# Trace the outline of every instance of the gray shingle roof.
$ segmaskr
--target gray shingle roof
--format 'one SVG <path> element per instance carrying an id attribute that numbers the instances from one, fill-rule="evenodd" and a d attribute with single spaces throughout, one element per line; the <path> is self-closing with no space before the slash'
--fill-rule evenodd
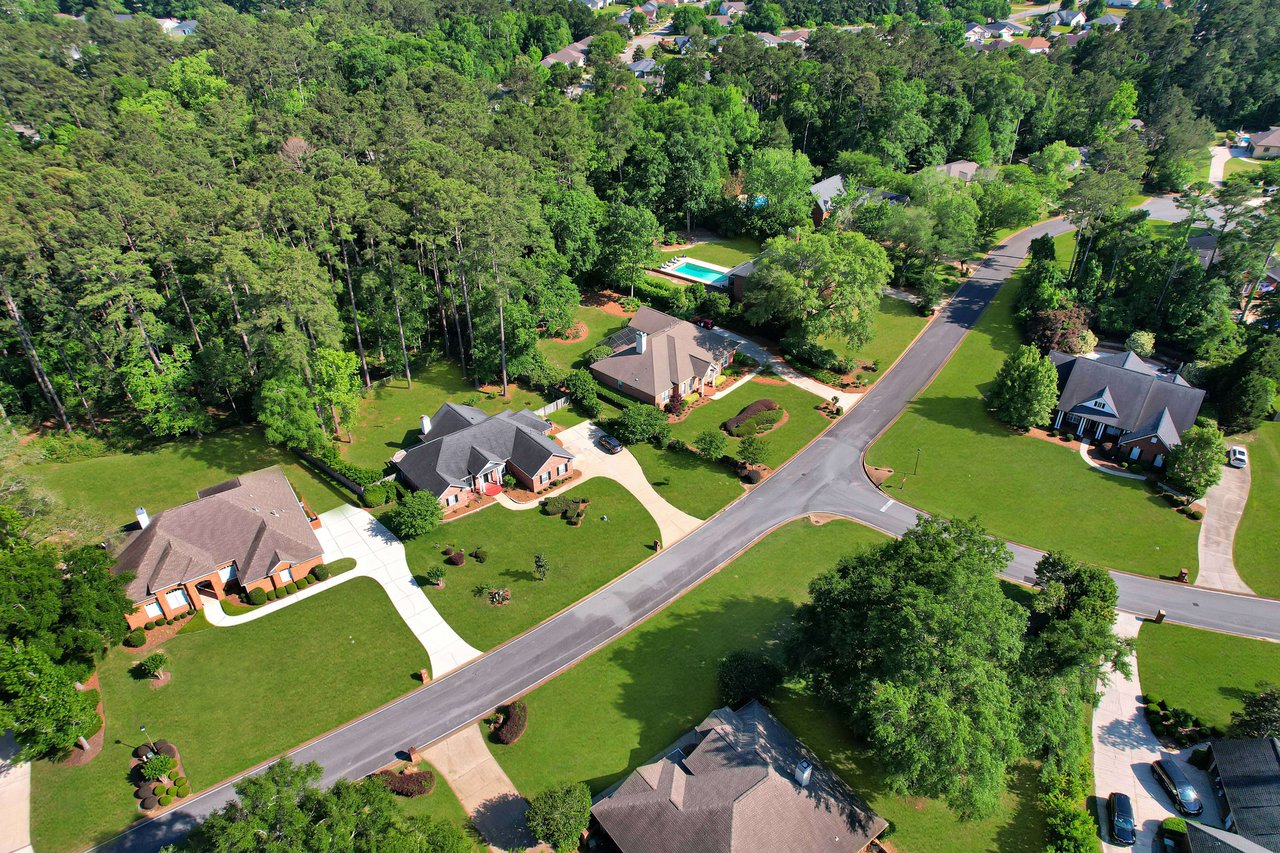
<path id="1" fill-rule="evenodd" d="M 1273 127 L 1266 131 L 1259 132 L 1250 136 L 1250 142 L 1253 144 L 1270 145 L 1280 145 L 1280 127 Z"/>
<path id="2" fill-rule="evenodd" d="M 280 467 L 273 467 L 250 473 L 200 491 L 197 500 L 157 514 L 146 528 L 134 534 L 120 554 L 114 571 L 136 575 L 125 590 L 135 602 L 173 585 L 207 576 L 217 567 L 234 561 L 241 583 L 263 579 L 279 563 L 297 564 L 318 557 L 323 550 L 297 497 Z"/>
<path id="3" fill-rule="evenodd" d="M 655 397 L 688 379 L 704 377 L 710 366 L 736 350 L 736 344 L 723 336 L 646 306 L 639 309 L 629 323 L 630 337 L 624 348 L 592 364 L 593 369 L 608 379 L 617 380 Z M 644 353 L 638 352 L 634 332 L 645 332 L 648 337 Z"/>
<path id="4" fill-rule="evenodd" d="M 1177 437 L 1194 423 L 1205 394 L 1203 390 L 1191 387 L 1179 376 L 1161 373 L 1132 352 L 1090 359 L 1051 351 L 1050 356 L 1058 368 L 1061 392 L 1057 408 L 1065 412 L 1084 415 L 1092 420 L 1114 426 L 1126 434 L 1146 435 L 1159 434 L 1169 448 L 1181 442 Z M 1104 400 L 1111 413 L 1091 405 L 1094 400 Z"/>
<path id="5" fill-rule="evenodd" d="M 1212 747 L 1219 775 L 1230 807 L 1235 829 L 1240 835 L 1272 851 L 1280 851 L 1280 739 L 1272 738 L 1214 741 Z"/>
<path id="6" fill-rule="evenodd" d="M 975 178 L 980 167 L 976 162 L 970 161 L 953 161 L 933 168 L 937 171 L 941 172 L 951 178 L 956 178 L 967 182 L 971 181 Z"/>
<path id="7" fill-rule="evenodd" d="M 1267 848 L 1229 831 L 1188 821 L 1187 826 L 1191 853 L 1272 853 L 1276 848 Z"/>
<path id="8" fill-rule="evenodd" d="M 508 461 L 526 474 L 533 475 L 553 456 L 572 459 L 574 455 L 545 435 L 550 425 L 527 410 L 502 412 L 491 416 L 474 407 L 445 403 L 433 416 L 429 431 L 418 445 L 398 455 L 392 462 L 412 488 L 430 491 L 440 497 L 450 486 L 466 486 L 469 479 Z"/>
<path id="9" fill-rule="evenodd" d="M 594 804 L 593 815 L 623 853 L 777 853 L 788 849 L 813 853 L 858 853 L 888 825 L 841 780 L 756 701 L 736 712 L 722 707 L 697 726 L 698 744 L 674 750 L 662 759 L 637 769 L 609 796 Z M 795 767 L 803 759 L 814 765 L 809 785 L 803 788 L 794 780 Z"/>
<path id="10" fill-rule="evenodd" d="M 842 174 L 836 174 L 820 181 L 810 187 L 810 192 L 814 197 L 816 203 L 824 213 L 830 212 L 834 200 L 845 192 L 845 184 Z"/>

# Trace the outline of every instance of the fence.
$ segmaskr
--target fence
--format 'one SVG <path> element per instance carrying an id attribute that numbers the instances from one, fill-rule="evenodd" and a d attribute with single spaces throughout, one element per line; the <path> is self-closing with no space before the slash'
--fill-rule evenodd
<path id="1" fill-rule="evenodd" d="M 534 411 L 534 414 L 540 417 L 545 418 L 552 413 L 561 409 L 569 405 L 571 399 L 567 396 L 564 396 Z"/>

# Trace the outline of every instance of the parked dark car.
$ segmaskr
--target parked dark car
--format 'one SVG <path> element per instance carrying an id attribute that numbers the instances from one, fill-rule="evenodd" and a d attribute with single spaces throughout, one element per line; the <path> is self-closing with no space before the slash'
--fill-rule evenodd
<path id="1" fill-rule="evenodd" d="M 1136 834 L 1134 814 L 1130 798 L 1123 793 L 1113 792 L 1108 799 L 1108 812 L 1111 836 L 1114 843 L 1118 845 L 1131 846 L 1136 843 Z"/>
<path id="2" fill-rule="evenodd" d="M 691 322 L 696 325 L 708 330 L 715 329 L 715 324 L 711 319 L 703 317 L 694 317 Z"/>
<path id="3" fill-rule="evenodd" d="M 1203 805 L 1181 767 L 1172 758 L 1161 758 L 1152 763 L 1153 775 L 1173 800 L 1178 811 L 1187 816 L 1199 816 L 1203 810 Z"/>
<path id="4" fill-rule="evenodd" d="M 609 435 L 602 435 L 598 441 L 599 444 L 604 451 L 610 454 L 616 454 L 622 451 L 623 446 L 619 440 Z"/>

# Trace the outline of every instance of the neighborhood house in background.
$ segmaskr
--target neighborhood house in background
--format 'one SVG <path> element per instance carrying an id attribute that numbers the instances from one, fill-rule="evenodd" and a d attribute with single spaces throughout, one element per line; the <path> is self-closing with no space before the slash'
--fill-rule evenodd
<path id="1" fill-rule="evenodd" d="M 1061 392 L 1052 423 L 1053 429 L 1066 429 L 1092 440 L 1115 439 L 1127 460 L 1162 466 L 1170 450 L 1181 443 L 1181 434 L 1195 423 L 1205 392 L 1191 386 L 1177 374 L 1162 373 L 1132 352 L 1102 356 L 1094 359 L 1052 351 L 1049 356 L 1057 367 Z"/>
<path id="2" fill-rule="evenodd" d="M 592 806 L 593 818 L 621 853 L 697 853 L 719 851 L 738 853 L 778 853 L 782 851 L 822 851 L 826 853 L 860 853 L 886 829 L 887 821 L 880 817 L 758 702 L 752 701 L 736 712 L 724 707 L 714 712 L 656 761 L 639 767 L 613 791 Z"/>
<path id="3" fill-rule="evenodd" d="M 1272 127 L 1268 130 L 1252 134 L 1249 141 L 1249 152 L 1252 157 L 1263 159 L 1268 159 L 1280 157 L 1280 127 Z"/>
<path id="4" fill-rule="evenodd" d="M 501 491 L 504 475 L 508 473 L 527 488 L 535 492 L 547 488 L 551 482 L 572 474 L 574 455 L 547 436 L 552 425 L 527 409 L 516 412 L 506 411 L 492 415 L 470 406 L 446 403 L 431 417 L 422 417 L 421 443 L 407 450 L 398 451 L 391 460 L 405 484 L 415 490 L 426 490 L 436 495 L 446 509 L 470 503 L 483 495 L 495 495 Z"/>
<path id="5" fill-rule="evenodd" d="M 135 575 L 125 590 L 138 606 L 126 619 L 131 628 L 205 606 L 200 593 L 222 600 L 229 592 L 278 589 L 305 576 L 322 561 L 322 548 L 314 532 L 321 522 L 298 497 L 278 466 L 253 472 L 197 492 L 198 499 L 150 517 L 142 506 L 137 511 L 139 528 L 130 538 L 119 557 L 114 571 Z"/>
<path id="6" fill-rule="evenodd" d="M 714 380 L 729 363 L 737 349 L 737 344 L 724 336 L 647 307 L 641 307 L 623 330 L 610 337 L 605 343 L 614 350 L 613 354 L 592 364 L 591 371 L 600 382 L 645 403 L 661 406 L 670 401 L 673 394 L 714 393 Z"/>
<path id="7" fill-rule="evenodd" d="M 812 185 L 809 190 L 814 199 L 814 206 L 810 214 L 816 229 L 820 227 L 830 215 L 835 206 L 835 202 L 847 193 L 843 175 L 837 174 Z M 908 203 L 909 197 L 903 194 L 884 191 L 872 187 L 858 186 L 859 197 L 854 204 L 860 204 L 870 201 L 880 201 L 904 205 Z"/>

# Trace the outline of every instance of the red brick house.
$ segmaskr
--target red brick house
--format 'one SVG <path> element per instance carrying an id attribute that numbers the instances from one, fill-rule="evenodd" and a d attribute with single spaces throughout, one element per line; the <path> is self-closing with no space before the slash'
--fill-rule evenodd
<path id="1" fill-rule="evenodd" d="M 253 472 L 197 492 L 197 500 L 165 511 L 151 518 L 143 507 L 137 509 L 138 527 L 119 555 L 114 572 L 134 576 L 125 589 L 137 606 L 126 618 L 131 628 L 203 607 L 202 595 L 222 599 L 229 592 L 280 588 L 304 576 L 322 562 L 322 548 L 314 532 L 321 522 L 300 500 L 280 468 L 274 467 Z"/>
<path id="2" fill-rule="evenodd" d="M 738 345 L 725 336 L 647 307 L 641 307 L 633 317 L 628 326 L 607 341 L 615 350 L 611 355 L 592 364 L 591 373 L 606 387 L 620 391 L 640 401 L 662 407 L 674 394 L 713 393 L 715 379 L 730 362 Z"/>

